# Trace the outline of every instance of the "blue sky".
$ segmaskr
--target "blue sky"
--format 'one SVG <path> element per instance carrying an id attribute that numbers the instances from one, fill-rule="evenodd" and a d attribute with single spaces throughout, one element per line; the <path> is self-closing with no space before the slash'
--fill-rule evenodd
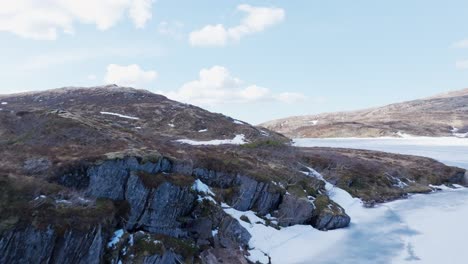
<path id="1" fill-rule="evenodd" d="M 164 94 L 173 98 L 254 123 L 287 116 L 357 109 L 424 97 L 438 93 L 468 87 L 468 40 L 467 18 L 468 1 L 399 0 L 385 1 L 237 1 L 201 0 L 197 1 L 139 0 L 49 0 L 40 2 L 33 0 L 19 0 L 0 3 L 0 51 L 1 93 L 48 89 L 66 86 L 88 86 L 112 83 L 135 86 Z"/>

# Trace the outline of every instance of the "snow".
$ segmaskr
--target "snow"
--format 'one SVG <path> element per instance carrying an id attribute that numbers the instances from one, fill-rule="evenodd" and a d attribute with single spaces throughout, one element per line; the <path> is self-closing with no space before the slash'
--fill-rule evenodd
<path id="1" fill-rule="evenodd" d="M 233 139 L 219 140 L 199 141 L 184 139 L 176 140 L 176 142 L 192 145 L 221 145 L 226 144 L 237 145 L 241 145 L 247 143 L 245 140 L 245 135 L 241 134 L 240 135 L 236 135 Z"/>
<path id="2" fill-rule="evenodd" d="M 409 185 L 402 181 L 400 181 L 402 180 L 398 178 L 388 174 L 389 175 L 385 175 L 393 182 L 395 183 L 392 185 L 400 188 L 404 188 L 408 186 Z"/>
<path id="3" fill-rule="evenodd" d="M 453 135 L 454 136 L 460 138 L 464 138 L 468 137 L 468 132 L 464 133 L 458 133 L 459 129 L 454 127 L 453 128 L 451 131 Z"/>
<path id="4" fill-rule="evenodd" d="M 198 195 L 198 199 L 196 199 L 200 202 L 203 202 L 203 200 L 206 200 L 211 202 L 215 204 L 217 204 L 216 200 L 212 197 L 215 197 L 215 195 L 208 186 L 201 181 L 202 180 L 197 179 L 192 186 L 192 190 L 205 195 L 201 196 L 203 195 Z"/>
<path id="5" fill-rule="evenodd" d="M 245 123 L 239 120 L 234 120 L 233 123 L 237 124 L 244 125 Z"/>
<path id="6" fill-rule="evenodd" d="M 112 248 L 119 242 L 122 237 L 124 233 L 124 230 L 122 229 L 120 229 L 115 231 L 113 236 L 107 245 L 108 248 Z"/>
<path id="7" fill-rule="evenodd" d="M 260 129 L 261 135 L 267 137 L 271 135 L 266 131 L 262 130 L 261 130 Z"/>
<path id="8" fill-rule="evenodd" d="M 7 102 L 1 102 L 1 105 L 7 105 L 9 103 Z"/>
<path id="9" fill-rule="evenodd" d="M 203 129 L 198 131 L 199 133 L 203 133 L 208 131 L 208 129 Z"/>
<path id="10" fill-rule="evenodd" d="M 175 126 L 173 123 L 169 123 L 168 126 L 170 126 L 172 128 L 176 127 Z"/>
<path id="11" fill-rule="evenodd" d="M 319 121 L 317 120 L 312 120 L 308 122 L 315 126 L 316 125 L 317 125 Z"/>
<path id="12" fill-rule="evenodd" d="M 103 115 L 110 115 L 119 117 L 127 119 L 138 120 L 140 119 L 138 117 L 134 117 L 120 114 L 116 113 L 108 112 L 99 112 Z"/>
<path id="13" fill-rule="evenodd" d="M 33 200 L 35 201 L 40 199 L 44 199 L 47 197 L 45 195 L 41 195 L 37 197 Z"/>
<path id="14" fill-rule="evenodd" d="M 207 194 L 212 196 L 216 196 L 215 195 L 207 185 L 203 183 L 200 179 L 197 179 L 194 183 L 192 187 L 192 189 L 200 193 Z"/>

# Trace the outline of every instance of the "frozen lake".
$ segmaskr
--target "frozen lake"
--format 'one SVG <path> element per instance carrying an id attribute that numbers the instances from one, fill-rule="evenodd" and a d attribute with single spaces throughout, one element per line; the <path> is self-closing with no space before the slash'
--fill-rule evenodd
<path id="1" fill-rule="evenodd" d="M 225 209 L 229 214 L 238 219 L 243 215 L 247 215 L 253 224 L 239 221 L 252 235 L 249 245 L 252 249 L 250 258 L 253 262 L 268 263 L 270 256 L 272 264 L 370 264 L 405 263 L 440 264 L 438 263 L 464 264 L 468 263 L 468 255 L 465 251 L 468 240 L 468 189 L 460 188 L 455 190 L 447 188 L 443 191 L 424 195 L 414 195 L 406 199 L 383 204 L 371 209 L 364 208 L 360 200 L 352 197 L 345 191 L 328 183 L 326 187 L 331 199 L 340 204 L 352 218 L 349 228 L 325 232 L 318 231 L 310 226 L 297 225 L 279 230 L 256 223 L 263 221 L 252 212 L 240 212 L 233 209 Z M 448 138 L 381 138 L 379 139 L 298 139 L 294 141 L 297 146 L 309 147 L 313 146 L 355 148 L 376 150 L 430 157 L 448 164 L 468 168 L 468 139 Z"/>
<path id="2" fill-rule="evenodd" d="M 447 138 L 410 137 L 406 138 L 366 138 L 362 139 L 352 138 L 309 139 L 294 139 L 295 146 L 308 147 L 336 147 L 373 150 L 404 154 L 423 156 L 430 157 L 450 165 L 462 167 L 468 169 L 468 139 L 457 138 L 453 137 Z"/>

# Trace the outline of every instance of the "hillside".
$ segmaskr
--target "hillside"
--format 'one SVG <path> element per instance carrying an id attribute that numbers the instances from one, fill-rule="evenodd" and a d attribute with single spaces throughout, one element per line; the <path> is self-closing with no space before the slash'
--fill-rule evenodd
<path id="1" fill-rule="evenodd" d="M 38 92 L 0 96 L 0 263 L 244 263 L 255 262 L 258 251 L 251 247 L 250 240 L 255 239 L 242 224 L 248 223 L 277 230 L 296 225 L 307 225 L 323 231 L 347 227 L 351 220 L 344 209 L 329 196 L 324 179 L 314 171 L 320 172 L 328 181 L 360 198 L 368 205 L 405 197 L 410 193 L 424 193 L 434 191 L 432 184 L 465 184 L 465 170 L 447 166 L 432 159 L 376 152 L 292 147 L 288 138 L 267 129 L 259 128 L 223 115 L 209 112 L 197 107 L 177 102 L 147 91 L 115 86 L 68 88 Z M 265 258 L 270 257 L 265 253 L 259 253 Z"/>
<path id="2" fill-rule="evenodd" d="M 260 125 L 293 138 L 338 137 L 380 137 L 384 136 L 397 137 L 407 134 L 409 135 L 437 137 L 442 136 L 449 136 L 468 137 L 468 89 L 446 93 L 427 98 L 358 111 L 329 113 L 314 115 L 293 117 L 275 120 Z"/>

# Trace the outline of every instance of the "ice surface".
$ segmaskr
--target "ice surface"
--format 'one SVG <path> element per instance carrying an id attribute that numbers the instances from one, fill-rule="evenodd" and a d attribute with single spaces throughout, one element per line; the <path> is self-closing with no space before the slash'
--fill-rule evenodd
<path id="1" fill-rule="evenodd" d="M 430 157 L 450 165 L 468 168 L 468 138 L 444 137 L 439 137 L 435 138 L 427 137 L 409 137 L 407 138 L 366 138 L 362 139 L 354 138 L 307 139 L 294 139 L 294 145 L 302 147 L 336 147 L 374 150 L 395 153 Z"/>

